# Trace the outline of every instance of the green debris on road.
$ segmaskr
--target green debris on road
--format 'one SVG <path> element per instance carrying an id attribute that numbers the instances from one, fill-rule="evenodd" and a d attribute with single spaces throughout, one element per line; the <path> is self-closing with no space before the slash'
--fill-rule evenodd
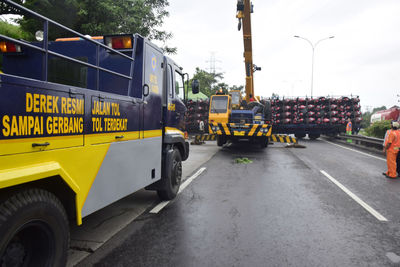
<path id="1" fill-rule="evenodd" d="M 235 161 L 235 163 L 240 164 L 248 164 L 253 162 L 254 161 L 247 159 L 249 158 L 236 158 Z"/>

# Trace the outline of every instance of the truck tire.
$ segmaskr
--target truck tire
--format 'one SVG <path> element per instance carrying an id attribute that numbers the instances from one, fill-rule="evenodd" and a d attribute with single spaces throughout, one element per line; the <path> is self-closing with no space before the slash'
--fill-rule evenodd
<path id="1" fill-rule="evenodd" d="M 60 201 L 51 193 L 47 191 L 39 189 L 28 189 L 15 194 L 0 204 L 0 266 L 65 266 L 67 259 L 67 253 L 69 246 L 69 227 L 66 213 L 64 208 Z"/>
<path id="2" fill-rule="evenodd" d="M 267 148 L 269 143 L 269 138 L 267 137 L 261 137 L 259 140 L 259 144 L 261 148 Z"/>
<path id="3" fill-rule="evenodd" d="M 178 149 L 174 148 L 172 153 L 167 154 L 165 162 L 165 170 L 163 171 L 162 184 L 162 189 L 157 190 L 157 193 L 160 199 L 165 200 L 172 200 L 177 196 L 181 182 L 182 176 L 182 164 L 181 155 Z"/>
<path id="4" fill-rule="evenodd" d="M 217 135 L 217 145 L 221 147 L 223 146 L 225 142 L 224 141 L 223 137 L 221 135 Z"/>
<path id="5" fill-rule="evenodd" d="M 308 134 L 308 136 L 311 140 L 315 140 L 320 137 L 320 134 Z"/>
<path id="6" fill-rule="evenodd" d="M 298 139 L 304 138 L 306 135 L 307 134 L 295 134 L 295 137 Z"/>

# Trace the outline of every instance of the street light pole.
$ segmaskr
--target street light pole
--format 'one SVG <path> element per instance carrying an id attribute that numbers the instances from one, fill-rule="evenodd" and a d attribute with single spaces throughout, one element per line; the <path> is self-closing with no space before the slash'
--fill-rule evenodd
<path id="1" fill-rule="evenodd" d="M 312 49 L 312 63 L 311 80 L 311 98 L 313 95 L 313 88 L 314 64 L 314 55 L 316 46 L 321 42 L 325 40 L 326 40 L 334 38 L 334 36 L 332 36 L 325 38 L 319 40 L 313 44 L 311 41 L 306 38 L 296 35 L 293 37 L 302 39 L 306 41 L 311 45 Z"/>

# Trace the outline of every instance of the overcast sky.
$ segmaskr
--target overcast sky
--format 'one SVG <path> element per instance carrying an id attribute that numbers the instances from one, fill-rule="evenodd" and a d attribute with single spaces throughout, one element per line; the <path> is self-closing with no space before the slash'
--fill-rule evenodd
<path id="1" fill-rule="evenodd" d="M 252 15 L 253 45 L 253 60 L 255 64 L 262 67 L 262 72 L 255 72 L 255 94 L 262 96 L 269 96 L 273 93 L 277 93 L 281 96 L 303 96 L 311 94 L 311 64 L 312 52 L 311 45 L 304 40 L 292 37 L 297 35 L 307 38 L 313 43 L 334 34 L 335 38 L 320 42 L 315 48 L 314 82 L 314 96 L 327 95 L 359 95 L 363 108 L 385 105 L 389 107 L 397 104 L 400 85 L 400 0 L 253 0 L 254 11 Z M 170 0 L 170 16 L 165 22 L 163 29 L 173 32 L 174 36 L 167 45 L 178 47 L 178 54 L 173 56 L 174 60 L 192 75 L 196 67 L 208 70 L 211 53 L 215 53 L 217 71 L 224 73 L 224 81 L 231 85 L 244 85 L 245 81 L 244 70 L 242 33 L 237 30 L 236 7 L 236 0 L 204 0 L 200 1 Z"/>

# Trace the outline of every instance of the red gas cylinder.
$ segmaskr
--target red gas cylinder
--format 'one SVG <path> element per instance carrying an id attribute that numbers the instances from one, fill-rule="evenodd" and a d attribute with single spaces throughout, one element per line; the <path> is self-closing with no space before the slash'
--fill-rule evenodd
<path id="1" fill-rule="evenodd" d="M 284 117 L 289 117 L 293 114 L 290 112 L 287 112 L 283 113 Z"/>
<path id="2" fill-rule="evenodd" d="M 334 118 L 336 117 L 330 119 L 332 120 L 329 120 L 333 123 L 337 123 L 339 120 L 339 118 Z"/>
<path id="3" fill-rule="evenodd" d="M 307 119 L 308 123 L 313 123 L 316 119 L 312 117 L 311 117 Z"/>

